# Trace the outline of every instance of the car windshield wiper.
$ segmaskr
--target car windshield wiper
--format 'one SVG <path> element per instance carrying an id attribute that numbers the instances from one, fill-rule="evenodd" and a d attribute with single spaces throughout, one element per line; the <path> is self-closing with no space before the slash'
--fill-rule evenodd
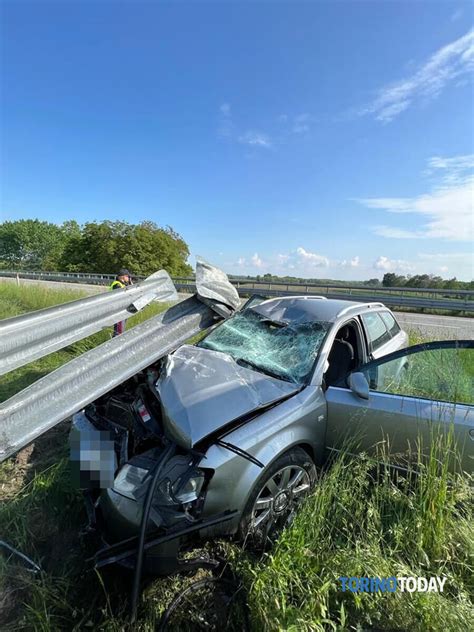
<path id="1" fill-rule="evenodd" d="M 272 371 L 266 367 L 263 367 L 244 358 L 240 358 L 235 361 L 240 365 L 244 364 L 258 371 L 275 378 L 283 380 L 289 382 L 295 382 L 289 376 L 276 372 Z"/>

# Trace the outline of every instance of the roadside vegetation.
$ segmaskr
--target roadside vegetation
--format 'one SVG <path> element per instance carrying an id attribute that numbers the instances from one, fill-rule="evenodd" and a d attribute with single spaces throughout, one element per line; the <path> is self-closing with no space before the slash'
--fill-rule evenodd
<path id="1" fill-rule="evenodd" d="M 166 269 L 170 275 L 179 276 L 189 275 L 193 269 L 186 262 L 189 255 L 189 249 L 183 238 L 170 227 L 163 228 L 148 220 L 135 225 L 120 221 L 90 222 L 80 225 L 74 220 L 67 221 L 60 225 L 34 219 L 0 222 L 0 269 L 19 270 L 41 270 L 79 272 L 93 272 L 115 274 L 121 268 L 126 267 L 135 275 L 148 275 L 160 269 Z"/>
<path id="2" fill-rule="evenodd" d="M 419 476 L 394 476 L 365 457 L 357 459 L 341 456 L 324 475 L 292 525 L 279 540 L 273 552 L 258 564 L 246 563 L 244 572 L 250 589 L 250 606 L 257 629 L 309 631 L 360 629 L 427 631 L 436 630 L 461 631 L 470 629 L 474 618 L 473 568 L 474 540 L 472 490 L 466 477 L 448 475 L 445 467 L 449 438 L 440 436 L 427 464 L 422 466 Z M 405 576 L 430 577 L 447 576 L 444 593 L 363 593 L 341 592 L 341 577 L 361 576 L 376 577 Z"/>
<path id="3" fill-rule="evenodd" d="M 242 579 L 248 600 L 252 629 L 265 631 L 392 630 L 463 632 L 471 627 L 474 616 L 474 526 L 472 482 L 464 474 L 450 475 L 445 468 L 452 438 L 440 435 L 426 464 L 418 464 L 419 476 L 394 476 L 365 456 L 357 459 L 342 455 L 320 476 L 319 483 L 290 528 L 286 530 L 272 551 L 259 558 L 228 541 L 207 546 L 212 551 L 224 552 L 231 567 Z M 70 483 L 67 446 L 68 422 L 64 422 L 0 466 L 0 537 L 41 565 L 41 573 L 33 573 L 19 560 L 0 549 L 0 630 L 101 630 L 113 632 L 127 629 L 127 601 L 130 591 L 129 574 L 114 567 L 99 575 L 85 562 L 98 545 L 81 533 L 86 521 L 81 495 Z M 444 593 L 412 593 L 360 594 L 341 591 L 340 576 L 390 577 L 411 575 L 424 577 L 447 576 Z M 0 402 L 66 361 L 109 338 L 111 332 L 106 330 L 1 378 Z M 0 284 L 0 319 L 80 297 L 79 293 Z M 150 581 L 143 592 L 137 624 L 131 630 L 151 632 L 175 594 L 197 577 L 176 577 Z M 166 307 L 156 304 L 128 321 L 128 328 Z M 194 629 L 184 610 L 179 630 Z M 410 345 L 423 341 L 418 333 L 410 332 Z"/>
<path id="4" fill-rule="evenodd" d="M 33 219 L 0 222 L 0 269 L 31 271 L 93 272 L 114 274 L 122 267 L 128 267 L 134 275 L 148 275 L 163 267 L 172 276 L 190 276 L 193 270 L 188 263 L 189 249 L 184 239 L 171 227 L 160 227 L 152 222 L 146 221 L 134 225 L 123 221 L 89 222 L 81 225 L 72 219 L 59 224 Z M 387 272 L 382 279 L 374 278 L 349 283 L 366 291 L 371 288 L 398 288 L 401 295 L 406 288 L 457 290 L 474 290 L 474 281 L 460 281 L 455 277 L 447 279 L 431 274 L 405 276 Z M 247 276 L 250 287 L 252 281 L 268 282 L 276 285 L 285 284 L 305 283 L 326 286 L 348 285 L 346 281 L 316 278 L 301 278 L 293 276 L 279 276 L 268 273 L 254 277 Z"/>
<path id="5" fill-rule="evenodd" d="M 474 281 L 460 281 L 455 278 L 447 279 L 430 274 L 425 274 L 409 276 L 397 275 L 393 273 L 385 273 L 381 282 L 378 278 L 373 278 L 363 281 L 352 281 L 349 283 L 345 281 L 331 279 L 305 278 L 301 278 L 293 276 L 279 276 L 268 273 L 254 277 L 247 276 L 250 282 L 253 280 L 277 284 L 282 284 L 302 283 L 328 285 L 336 286 L 339 285 L 359 285 L 363 288 L 371 287 L 378 288 L 400 288 L 401 292 L 405 288 L 436 289 L 463 290 L 470 290 L 474 289 Z"/>

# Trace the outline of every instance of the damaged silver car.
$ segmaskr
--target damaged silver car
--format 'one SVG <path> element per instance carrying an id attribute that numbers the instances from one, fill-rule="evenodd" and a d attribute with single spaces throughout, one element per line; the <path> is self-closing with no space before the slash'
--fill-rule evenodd
<path id="1" fill-rule="evenodd" d="M 81 486 L 90 488 L 87 494 L 91 526 L 99 526 L 107 544 L 135 538 L 141 527 L 146 498 L 150 504 L 148 529 L 164 534 L 179 534 L 147 548 L 145 566 L 155 573 L 168 573 L 176 567 L 180 546 L 191 537 L 230 535 L 251 540 L 259 548 L 270 542 L 292 519 L 298 506 L 316 481 L 316 467 L 324 462 L 327 453 L 328 397 L 344 377 L 360 367 L 406 347 L 407 337 L 390 311 L 381 304 L 366 304 L 313 297 L 288 297 L 267 300 L 253 296 L 241 310 L 214 327 L 195 345 L 185 344 L 75 415 L 72 435 L 73 459 L 80 463 Z M 390 375 L 398 375 L 405 362 L 399 359 L 389 369 Z M 361 406 L 365 401 L 350 391 Z M 148 497 L 153 480 L 156 487 Z"/>
<path id="2" fill-rule="evenodd" d="M 357 439 L 357 450 L 377 456 L 377 446 L 386 445 L 395 459 L 422 443 L 429 451 L 436 429 L 447 430 L 457 449 L 445 461 L 450 467 L 472 472 L 474 460 L 474 341 L 439 341 L 410 347 L 394 315 L 381 303 L 360 303 L 314 296 L 297 296 L 269 299 L 254 296 L 242 307 L 238 293 L 223 271 L 198 259 L 192 295 L 177 303 L 176 287 L 163 269 L 137 285 L 7 319 L 0 323 L 0 376 L 131 316 L 154 300 L 174 304 L 119 336 L 106 341 L 42 377 L 0 404 L 0 462 L 7 458 L 74 413 L 71 444 L 72 468 L 84 493 L 89 516 L 89 529 L 103 539 L 103 547 L 93 556 L 97 568 L 117 562 L 135 567 L 133 604 L 137 604 L 137 593 L 143 565 L 154 573 L 164 574 L 192 566 L 179 550 L 192 540 L 225 534 L 247 540 L 260 549 L 272 541 L 293 516 L 315 482 L 317 467 L 326 462 L 330 454 L 346 448 L 345 439 Z M 197 345 L 188 342 L 203 334 Z"/>

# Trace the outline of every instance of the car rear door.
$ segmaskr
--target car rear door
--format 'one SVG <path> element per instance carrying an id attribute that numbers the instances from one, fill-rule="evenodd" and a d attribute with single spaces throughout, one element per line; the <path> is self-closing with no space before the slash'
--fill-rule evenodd
<path id="1" fill-rule="evenodd" d="M 328 411 L 327 422 L 326 447 L 330 450 L 364 451 L 370 454 L 377 454 L 377 446 L 383 441 L 393 455 L 406 453 L 421 448 L 424 454 L 428 452 L 437 433 L 452 427 L 463 470 L 473 471 L 474 461 L 474 341 L 444 341 L 418 345 L 395 352 L 368 363 L 357 370 L 365 377 L 366 393 L 354 387 L 355 382 L 361 383 L 360 374 L 357 380 L 351 377 L 339 386 L 332 386 L 326 392 Z M 346 384 L 352 384 L 352 389 Z"/>
<path id="2" fill-rule="evenodd" d="M 393 328 L 394 333 L 392 334 L 386 321 L 386 317 L 382 316 L 385 312 L 380 311 L 370 311 L 361 314 L 361 318 L 367 340 L 369 352 L 371 359 L 376 359 L 398 350 L 403 345 L 404 337 L 399 337 L 400 329 L 396 321 L 392 318 L 397 329 Z M 386 313 L 390 315 L 388 311 Z"/>

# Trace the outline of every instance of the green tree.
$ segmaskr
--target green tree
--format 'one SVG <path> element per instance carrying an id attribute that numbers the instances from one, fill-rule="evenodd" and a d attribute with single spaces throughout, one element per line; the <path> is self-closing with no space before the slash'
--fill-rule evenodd
<path id="1" fill-rule="evenodd" d="M 27 219 L 25 220 L 7 221 L 0 224 L 0 259 L 4 266 L 23 269 L 56 270 L 67 240 L 67 234 L 60 226 L 44 221 Z"/>
<path id="2" fill-rule="evenodd" d="M 397 275 L 394 273 L 385 273 L 381 284 L 385 287 L 397 287 L 405 285 L 406 277 Z"/>
<path id="3" fill-rule="evenodd" d="M 443 289 L 458 289 L 464 285 L 462 282 L 457 281 L 456 277 L 451 278 L 453 279 L 449 279 L 443 282 Z"/>
<path id="4" fill-rule="evenodd" d="M 364 282 L 365 285 L 370 286 L 377 287 L 375 286 L 380 286 L 381 283 L 379 279 L 377 278 L 372 278 Z"/>
<path id="5" fill-rule="evenodd" d="M 186 261 L 189 255 L 188 245 L 171 227 L 161 228 L 152 222 L 144 222 L 134 225 L 119 221 L 105 221 L 100 223 L 88 223 L 84 225 L 79 236 L 75 236 L 69 240 L 63 254 L 63 268 L 72 271 L 88 271 L 108 273 L 115 273 L 120 267 L 127 267 L 133 274 L 146 276 L 160 269 L 166 269 L 172 276 L 188 276 L 193 270 Z"/>

